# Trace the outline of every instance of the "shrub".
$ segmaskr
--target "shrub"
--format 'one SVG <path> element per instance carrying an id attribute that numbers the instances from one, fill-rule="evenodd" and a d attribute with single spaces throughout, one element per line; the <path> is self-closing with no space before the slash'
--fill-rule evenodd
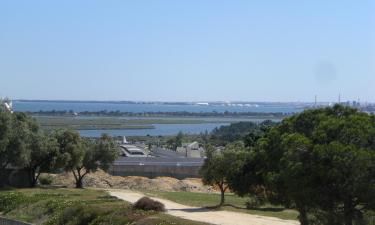
<path id="1" fill-rule="evenodd" d="M 69 207 L 63 210 L 61 215 L 59 217 L 55 223 L 57 225 L 81 225 L 88 224 L 98 217 L 102 215 L 101 211 L 95 208 L 87 206 L 81 205 L 75 205 L 77 206 Z"/>
<path id="2" fill-rule="evenodd" d="M 263 205 L 264 205 L 265 201 L 265 199 L 263 197 L 255 196 L 254 197 L 248 200 L 245 204 L 246 204 L 246 208 L 249 209 L 254 209 L 259 207 Z"/>
<path id="3" fill-rule="evenodd" d="M 11 191 L 13 192 L 8 192 L 0 193 L 0 212 L 7 213 L 18 207 L 18 206 L 27 202 L 29 200 L 24 195 L 18 192 L 15 192 Z"/>
<path id="4" fill-rule="evenodd" d="M 135 209 L 139 209 L 147 211 L 151 210 L 155 211 L 159 211 L 160 212 L 165 211 L 165 205 L 157 201 L 151 199 L 147 197 L 143 197 L 136 202 L 135 202 L 133 206 Z"/>
<path id="5" fill-rule="evenodd" d="M 39 183 L 43 185 L 51 185 L 53 182 L 53 177 L 50 175 L 41 175 L 39 178 Z"/>

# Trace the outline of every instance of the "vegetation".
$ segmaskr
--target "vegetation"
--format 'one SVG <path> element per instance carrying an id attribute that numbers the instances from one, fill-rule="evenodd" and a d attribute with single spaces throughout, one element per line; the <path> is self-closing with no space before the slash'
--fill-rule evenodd
<path id="1" fill-rule="evenodd" d="M 226 203 L 221 206 L 219 210 L 225 210 L 264 216 L 268 216 L 275 217 L 283 219 L 296 220 L 298 215 L 297 211 L 289 209 L 285 209 L 284 207 L 277 205 L 272 205 L 266 202 L 263 204 L 255 208 L 247 209 L 246 204 L 254 198 L 247 197 L 241 197 L 235 194 L 231 193 L 226 193 Z M 213 209 L 217 209 L 217 203 L 221 200 L 221 195 L 217 193 L 208 193 L 186 192 L 173 192 L 151 191 L 147 193 L 147 195 L 155 197 L 163 198 L 175 202 L 186 205 Z"/>
<path id="2" fill-rule="evenodd" d="M 234 176 L 232 174 L 236 173 L 241 167 L 242 163 L 242 159 L 244 155 L 239 151 L 234 151 L 234 149 L 243 148 L 243 145 L 240 143 L 235 143 L 227 146 L 222 152 L 217 152 L 210 146 L 206 146 L 206 158 L 203 166 L 201 167 L 200 172 L 204 184 L 217 186 L 219 188 L 221 195 L 219 206 L 222 206 L 225 202 L 225 193 L 229 186 L 228 185 L 229 180 Z"/>
<path id="3" fill-rule="evenodd" d="M 234 179 L 227 178 L 230 188 L 240 195 L 252 194 L 265 196 L 271 202 L 297 209 L 299 213 L 299 219 L 302 225 L 319 224 L 336 225 L 340 224 L 351 225 L 355 222 L 364 224 L 366 215 L 375 209 L 375 127 L 375 117 L 358 111 L 352 108 L 337 105 L 331 108 L 306 110 L 302 113 L 286 119 L 280 124 L 268 130 L 263 137 L 258 140 L 255 146 L 248 148 L 246 160 L 241 169 L 232 175 Z"/>
<path id="4" fill-rule="evenodd" d="M 142 198 L 138 200 L 138 201 L 134 203 L 133 207 L 136 209 L 140 209 L 142 210 L 149 211 L 151 210 L 161 212 L 165 211 L 165 207 L 164 204 L 163 204 L 148 197 L 142 197 Z"/>
<path id="5" fill-rule="evenodd" d="M 100 116 L 102 117 L 62 116 L 33 116 L 40 124 L 43 129 L 48 130 L 66 128 L 78 130 L 94 130 L 98 129 L 102 130 L 115 129 L 155 129 L 154 124 L 197 124 L 214 122 L 215 123 L 220 121 L 208 121 L 201 119 L 187 119 L 182 118 L 178 119 L 166 118 L 132 118 L 110 117 Z"/>
<path id="6" fill-rule="evenodd" d="M 269 120 L 267 120 L 258 124 L 253 122 L 243 122 L 233 123 L 229 126 L 222 126 L 213 130 L 211 134 L 210 141 L 213 145 L 225 145 L 232 142 L 245 139 L 245 143 L 251 145 L 251 138 L 254 138 L 254 142 L 256 141 L 255 138 L 260 137 L 268 128 L 276 125 L 276 123 Z"/>
<path id="7" fill-rule="evenodd" d="M 37 122 L 32 118 L 23 113 L 0 112 L 0 187 L 7 185 L 7 179 L 5 176 L 9 167 L 16 168 L 24 171 L 28 174 L 29 186 L 34 187 L 37 183 L 39 177 L 42 172 L 48 172 L 60 169 L 67 171 L 72 171 L 76 180 L 76 187 L 82 187 L 82 180 L 86 174 L 96 170 L 99 168 L 106 170 L 110 164 L 115 160 L 117 153 L 112 138 L 106 135 L 96 140 L 82 139 L 77 132 L 69 130 L 58 130 L 52 133 L 46 133 L 40 130 Z"/>
<path id="8" fill-rule="evenodd" d="M 154 211 L 146 211 L 134 209 L 130 204 L 110 196 L 105 191 L 85 189 L 41 189 L 36 188 L 32 189 L 27 189 L 4 191 L 0 191 L 0 212 L 7 217 L 39 225 L 78 225 L 82 224 L 103 225 L 143 224 L 153 225 L 160 224 L 171 225 L 175 224 L 198 225 L 205 225 L 202 223 L 189 221 L 173 217 Z"/>
<path id="9" fill-rule="evenodd" d="M 82 188 L 82 182 L 84 177 L 89 173 L 94 172 L 99 168 L 100 168 L 106 171 L 111 163 L 115 160 L 118 154 L 113 141 L 111 137 L 107 135 L 102 135 L 98 140 L 81 139 L 79 135 L 76 131 L 67 130 L 63 130 L 55 133 L 59 147 L 61 158 L 61 167 L 66 171 L 70 171 L 73 173 L 76 183 L 76 188 Z"/>
<path id="10" fill-rule="evenodd" d="M 164 116 L 171 117 L 169 116 L 178 117 L 237 117 L 241 116 L 263 118 L 267 119 L 276 118 L 283 118 L 288 114 L 280 113 L 253 112 L 219 112 L 214 111 L 212 112 L 189 112 L 185 111 L 169 112 L 133 112 L 111 111 L 104 110 L 102 111 L 87 111 L 79 112 L 79 115 L 84 116 L 98 116 L 125 117 L 166 117 Z M 55 110 L 49 111 L 28 112 L 26 113 L 30 115 L 45 116 L 73 116 L 77 114 L 72 110 L 63 110 L 59 111 Z"/>
<path id="11" fill-rule="evenodd" d="M 181 147 L 182 145 L 182 143 L 184 139 L 184 134 L 180 131 L 176 136 L 172 137 L 169 139 L 168 140 L 166 144 L 167 144 L 168 148 L 169 148 L 175 151 L 177 150 L 177 147 Z"/>
<path id="12" fill-rule="evenodd" d="M 52 176 L 48 174 L 44 174 L 46 175 L 41 175 L 39 178 L 39 183 L 42 185 L 50 185 L 52 184 L 54 180 L 53 176 Z"/>

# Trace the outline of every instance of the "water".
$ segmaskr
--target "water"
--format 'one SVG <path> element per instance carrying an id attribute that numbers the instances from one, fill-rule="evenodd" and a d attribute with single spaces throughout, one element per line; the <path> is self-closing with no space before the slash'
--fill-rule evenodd
<path id="1" fill-rule="evenodd" d="M 42 110 L 42 111 L 61 110 L 73 110 L 74 112 L 91 111 L 100 111 L 105 110 L 109 111 L 136 112 L 179 112 L 183 111 L 190 112 L 226 112 L 224 111 L 232 112 L 279 112 L 286 113 L 299 112 L 303 110 L 303 106 L 301 105 L 271 104 L 255 106 L 239 106 L 217 105 L 178 105 L 156 104 L 140 104 L 118 103 L 81 102 L 40 102 L 18 101 L 13 101 L 13 107 L 15 111 L 19 111 L 26 112 L 24 111 L 36 112 Z"/>
<path id="2" fill-rule="evenodd" d="M 112 136 L 146 136 L 148 135 L 153 136 L 157 136 L 162 135 L 160 136 L 174 135 L 181 131 L 186 134 L 197 134 L 205 132 L 205 131 L 210 132 L 215 128 L 224 125 L 230 125 L 227 123 L 216 124 L 210 123 L 205 123 L 201 124 L 154 124 L 155 129 L 150 129 L 128 130 L 79 130 L 79 132 L 82 136 L 91 137 L 99 137 L 102 133 L 106 133 Z"/>
<path id="3" fill-rule="evenodd" d="M 23 112 L 28 111 L 32 112 L 57 110 L 55 111 L 72 110 L 75 112 L 90 111 L 100 111 L 104 110 L 111 111 L 133 112 L 137 113 L 142 112 L 179 112 L 183 111 L 190 112 L 226 112 L 276 112 L 289 113 L 303 111 L 303 106 L 299 105 L 273 104 L 272 105 L 268 104 L 256 106 L 239 106 L 217 105 L 188 105 L 154 104 L 141 104 L 90 102 L 69 102 L 17 101 L 13 101 L 13 110 Z M 184 133 L 196 134 L 201 133 L 206 131 L 210 132 L 215 128 L 223 125 L 227 125 L 229 124 L 223 121 L 223 123 L 184 124 L 153 124 L 156 129 L 123 130 L 81 130 L 79 131 L 82 136 L 99 137 L 102 133 L 106 133 L 112 136 L 144 136 L 149 135 L 153 136 L 166 135 L 174 135 L 181 131 Z M 232 118 L 233 122 L 247 120 L 242 118 Z M 259 122 L 259 120 L 253 119 L 254 121 Z M 209 118 L 205 118 L 205 120 L 209 120 Z M 216 122 L 219 118 L 215 118 Z"/>

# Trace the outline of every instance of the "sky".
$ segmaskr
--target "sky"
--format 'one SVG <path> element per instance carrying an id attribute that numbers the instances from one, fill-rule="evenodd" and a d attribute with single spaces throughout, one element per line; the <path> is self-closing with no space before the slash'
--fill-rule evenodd
<path id="1" fill-rule="evenodd" d="M 357 100 L 375 102 L 375 1 L 371 0 L 316 0 L 312 1 L 282 0 L 223 1 L 219 0 L 154 0 L 120 1 L 71 0 L 57 1 L 1 0 L 0 5 L 0 95 L 18 99 L 75 100 L 195 101 L 314 101 L 314 95 L 320 101 L 337 101 L 340 92 L 342 100 Z"/>

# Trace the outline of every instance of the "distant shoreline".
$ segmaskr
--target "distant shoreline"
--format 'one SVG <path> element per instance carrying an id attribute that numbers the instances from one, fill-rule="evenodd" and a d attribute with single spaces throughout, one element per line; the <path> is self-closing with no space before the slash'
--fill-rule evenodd
<path id="1" fill-rule="evenodd" d="M 43 110 L 34 112 L 28 111 L 24 113 L 34 116 L 90 116 L 103 117 L 101 116 L 110 117 L 199 117 L 230 117 L 234 118 L 245 117 L 253 117 L 257 118 L 268 119 L 283 118 L 287 116 L 293 115 L 295 113 L 269 112 L 215 112 L 189 112 L 185 111 L 165 112 L 157 111 L 159 112 L 133 112 L 111 111 L 104 110 L 102 111 L 85 111 L 76 113 L 72 110 L 53 110 L 41 111 Z"/>
<path id="2" fill-rule="evenodd" d="M 271 105 L 291 105 L 296 106 L 301 105 L 299 106 L 306 105 L 304 106 L 316 104 L 313 102 L 301 102 L 297 101 L 293 102 L 271 101 L 142 101 L 120 100 L 47 100 L 37 99 L 33 100 L 27 99 L 14 99 L 13 102 L 39 102 L 62 103 L 100 103 L 123 104 L 144 104 L 179 105 L 201 105 L 202 103 L 211 105 L 216 106 L 214 105 L 245 104 L 257 104 L 270 106 Z M 325 105 L 329 104 L 331 102 L 318 102 L 318 104 Z"/>

